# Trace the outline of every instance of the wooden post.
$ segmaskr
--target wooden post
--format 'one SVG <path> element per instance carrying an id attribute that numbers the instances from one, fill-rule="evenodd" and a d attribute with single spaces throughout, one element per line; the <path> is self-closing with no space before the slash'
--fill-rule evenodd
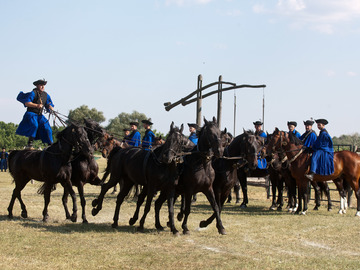
<path id="1" fill-rule="evenodd" d="M 221 92 L 222 86 L 222 75 L 220 75 L 219 78 L 218 91 L 219 89 L 218 96 L 218 100 L 217 117 L 217 121 L 219 129 L 221 129 L 221 124 L 222 108 L 222 90 Z"/>
<path id="2" fill-rule="evenodd" d="M 197 104 L 196 119 L 196 123 L 200 128 L 202 125 L 202 119 L 201 121 L 202 113 L 202 91 L 199 91 L 197 94 Z M 203 88 L 202 87 L 202 79 L 203 79 L 201 74 L 199 75 L 198 76 L 197 89 Z"/>

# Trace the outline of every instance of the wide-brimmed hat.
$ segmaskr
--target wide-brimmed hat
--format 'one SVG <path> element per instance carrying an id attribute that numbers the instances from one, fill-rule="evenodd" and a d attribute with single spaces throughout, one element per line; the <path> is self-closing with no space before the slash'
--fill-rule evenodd
<path id="1" fill-rule="evenodd" d="M 138 122 L 134 121 L 133 121 L 128 124 L 138 126 L 140 124 Z"/>
<path id="2" fill-rule="evenodd" d="M 40 79 L 38 80 L 33 82 L 33 85 L 37 86 L 38 85 L 46 85 L 47 83 L 48 82 L 44 79 Z"/>
<path id="3" fill-rule="evenodd" d="M 314 123 L 315 122 L 311 120 L 302 121 L 304 122 L 304 125 L 308 126 L 306 125 L 311 125 L 311 127 Z"/>
<path id="4" fill-rule="evenodd" d="M 124 128 L 123 131 L 130 131 L 132 130 L 128 128 Z"/>
<path id="5" fill-rule="evenodd" d="M 262 125 L 264 124 L 260 121 L 256 121 L 252 123 L 255 125 Z"/>
<path id="6" fill-rule="evenodd" d="M 141 122 L 148 125 L 153 125 L 152 121 L 151 123 L 151 118 L 150 118 L 146 120 L 142 120 Z"/>
<path id="7" fill-rule="evenodd" d="M 297 126 L 297 122 L 293 121 L 288 121 L 287 123 L 288 127 L 290 125 L 294 125 L 296 127 Z"/>
<path id="8" fill-rule="evenodd" d="M 188 123 L 189 128 L 190 127 L 194 127 L 192 128 L 198 129 L 198 125 L 195 123 Z"/>
<path id="9" fill-rule="evenodd" d="M 328 124 L 328 121 L 325 119 L 319 119 L 315 120 L 316 123 L 320 123 L 326 125 Z"/>

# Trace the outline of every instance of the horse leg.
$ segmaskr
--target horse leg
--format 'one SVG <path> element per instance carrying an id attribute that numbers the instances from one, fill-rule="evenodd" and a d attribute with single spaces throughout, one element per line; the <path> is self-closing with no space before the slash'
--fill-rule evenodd
<path id="1" fill-rule="evenodd" d="M 212 188 L 210 188 L 205 194 L 212 207 L 215 214 L 216 214 L 217 228 L 219 233 L 223 235 L 227 234 L 226 233 L 225 229 L 222 224 L 222 222 L 220 216 L 220 212 L 218 204 L 216 203 L 214 193 Z"/>
<path id="2" fill-rule="evenodd" d="M 114 186 L 118 183 L 116 179 L 111 177 L 110 176 L 110 180 L 105 184 L 101 186 L 101 191 L 97 199 L 94 199 L 92 202 L 93 209 L 92 210 L 92 215 L 95 217 L 102 208 L 102 205 L 104 197 L 108 190 Z M 120 190 L 121 188 L 121 183 L 120 185 Z"/>
<path id="3" fill-rule="evenodd" d="M 184 217 L 182 225 L 183 233 L 184 234 L 189 234 L 190 232 L 187 226 L 187 222 L 189 214 L 190 214 L 191 204 L 191 200 L 192 194 L 191 192 L 187 192 L 183 197 L 182 195 L 182 200 L 184 200 Z"/>
<path id="4" fill-rule="evenodd" d="M 170 189 L 169 193 L 168 191 L 168 203 L 169 221 L 169 226 L 171 230 L 171 232 L 175 235 L 179 234 L 178 233 L 178 231 L 175 226 L 174 219 L 174 211 L 175 193 L 175 186 L 173 186 Z M 159 210 L 160 212 L 160 209 Z"/>
<path id="5" fill-rule="evenodd" d="M 151 206 L 151 203 L 155 193 L 155 191 L 149 188 L 148 189 L 147 195 L 146 202 L 143 215 L 141 219 L 140 218 L 140 223 L 138 229 L 137 227 L 137 231 L 143 232 L 144 230 L 144 226 L 145 220 L 147 215 L 150 210 Z"/>
<path id="6" fill-rule="evenodd" d="M 166 196 L 164 191 L 161 191 L 159 196 L 155 202 L 155 226 L 157 230 L 162 231 L 165 229 L 163 228 L 165 227 L 161 226 L 160 219 L 160 210 L 163 204 L 166 200 Z M 169 225 L 170 227 L 170 223 L 169 221 Z"/>
<path id="7" fill-rule="evenodd" d="M 330 195 L 330 190 L 329 186 L 327 182 L 322 182 L 318 184 L 322 184 L 320 186 L 321 189 L 325 194 L 327 198 L 328 202 L 328 211 L 331 211 L 332 209 L 332 203 Z"/>
<path id="8" fill-rule="evenodd" d="M 117 197 L 116 206 L 114 214 L 112 228 L 116 228 L 118 227 L 118 223 L 120 208 L 125 198 L 130 191 L 134 184 L 130 181 L 123 181 L 125 182 L 121 185 L 120 186 L 120 191 Z"/>
<path id="9" fill-rule="evenodd" d="M 240 203 L 240 185 L 238 180 L 235 186 L 234 185 L 234 190 L 236 198 L 236 202 L 235 202 L 236 204 Z"/>
<path id="10" fill-rule="evenodd" d="M 129 225 L 133 226 L 138 219 L 139 212 L 140 208 L 144 201 L 146 196 L 147 191 L 147 187 L 145 185 L 143 189 L 141 192 L 138 197 L 136 209 L 132 218 L 130 218 L 129 223 Z M 135 186 L 137 186 L 136 184 Z"/>
<path id="11" fill-rule="evenodd" d="M 133 198 L 134 202 L 136 200 L 138 200 L 138 198 L 141 192 L 140 193 L 140 189 L 139 185 L 135 185 L 135 193 Z"/>
<path id="12" fill-rule="evenodd" d="M 278 177 L 277 186 L 278 193 L 277 206 L 278 206 L 277 209 L 279 211 L 281 211 L 283 207 L 284 203 L 283 198 L 283 193 L 284 183 L 282 178 L 280 177 Z"/>
<path id="13" fill-rule="evenodd" d="M 48 184 L 45 186 L 44 193 L 44 203 L 43 216 L 43 222 L 47 222 L 48 220 L 48 206 L 50 202 L 50 197 L 52 186 L 53 185 Z"/>
<path id="14" fill-rule="evenodd" d="M 354 189 L 357 200 L 357 211 L 355 216 L 360 216 L 360 193 L 359 184 L 357 180 L 356 182 L 357 184 L 355 185 L 355 189 Z"/>
<path id="15" fill-rule="evenodd" d="M 301 185 L 298 185 L 298 205 L 297 209 L 295 213 L 298 214 L 300 214 L 302 210 L 302 206 L 303 194 L 303 189 Z"/>
<path id="16" fill-rule="evenodd" d="M 275 177 L 270 177 L 271 184 L 272 184 L 271 188 L 272 192 L 272 204 L 269 209 L 270 210 L 276 210 L 277 208 L 276 199 L 277 185 Z"/>
<path id="17" fill-rule="evenodd" d="M 83 183 L 79 183 L 78 187 L 78 191 L 81 203 L 82 209 L 82 217 L 83 223 L 88 223 L 86 216 L 85 210 L 86 202 L 85 198 L 84 193 Z"/>
<path id="18" fill-rule="evenodd" d="M 13 207 L 16 199 L 17 197 L 19 201 L 21 206 L 22 211 L 21 215 L 23 218 L 27 218 L 27 212 L 26 207 L 21 198 L 21 192 L 22 190 L 30 180 L 31 179 L 25 179 L 25 180 L 21 182 L 16 179 L 14 179 L 15 183 L 15 187 L 13 191 L 11 199 L 7 211 L 8 209 L 8 218 L 13 218 L 13 212 L 12 214 Z"/>
<path id="19" fill-rule="evenodd" d="M 344 205 L 344 198 L 346 198 L 346 192 L 343 185 L 343 179 L 337 178 L 339 179 L 334 179 L 333 181 L 336 186 L 337 189 L 340 197 L 340 208 L 338 213 L 341 214 L 345 214 L 346 212 Z"/>
<path id="20" fill-rule="evenodd" d="M 315 206 L 313 210 L 318 210 L 320 206 L 320 197 L 321 191 L 319 186 L 316 182 L 312 181 L 311 182 L 312 187 L 313 185 L 315 196 Z"/>
<path id="21" fill-rule="evenodd" d="M 212 222 L 216 217 L 215 211 L 207 220 L 203 221 L 200 222 L 200 228 L 202 228 L 206 227 L 212 223 Z M 221 213 L 223 206 L 226 200 L 227 195 L 223 195 L 219 201 L 218 205 L 219 207 L 219 212 Z"/>
<path id="22" fill-rule="evenodd" d="M 77 220 L 77 210 L 76 195 L 72 187 L 72 184 L 69 178 L 64 184 L 70 195 L 72 199 L 73 205 L 73 212 L 70 218 L 72 222 L 76 222 Z"/>
<path id="23" fill-rule="evenodd" d="M 181 202 L 180 211 L 177 216 L 177 220 L 180 221 L 182 220 L 184 215 L 185 209 L 185 195 L 181 195 Z"/>
<path id="24" fill-rule="evenodd" d="M 240 206 L 240 208 L 246 208 L 248 203 L 248 199 L 247 186 L 247 177 L 245 173 L 245 172 L 241 175 L 239 176 L 239 180 L 243 195 L 243 201 Z"/>
<path id="25" fill-rule="evenodd" d="M 62 197 L 62 201 L 63 205 L 65 211 L 66 219 L 70 219 L 70 214 L 68 210 L 67 203 L 67 201 L 69 193 L 67 189 L 66 188 L 65 186 L 64 188 L 64 192 Z"/>

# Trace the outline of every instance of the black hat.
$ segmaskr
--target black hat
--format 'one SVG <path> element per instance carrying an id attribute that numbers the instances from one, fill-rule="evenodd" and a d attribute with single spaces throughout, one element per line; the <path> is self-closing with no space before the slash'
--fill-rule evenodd
<path id="1" fill-rule="evenodd" d="M 130 131 L 132 130 L 128 128 L 124 128 L 123 131 Z"/>
<path id="2" fill-rule="evenodd" d="M 325 125 L 329 123 L 328 122 L 326 119 L 319 119 L 315 120 L 316 123 L 320 123 Z"/>
<path id="3" fill-rule="evenodd" d="M 149 120 L 142 120 L 141 122 L 145 124 L 151 125 L 154 123 L 151 122 L 151 118 L 147 119 Z"/>
<path id="4" fill-rule="evenodd" d="M 40 85 L 46 85 L 47 83 L 48 82 L 44 79 L 39 79 L 41 80 L 34 81 L 33 83 L 35 86 Z"/>
<path id="5" fill-rule="evenodd" d="M 288 127 L 290 125 L 294 125 L 296 127 L 297 126 L 297 122 L 293 121 L 288 121 L 287 123 Z"/>
<path id="6" fill-rule="evenodd" d="M 128 124 L 138 126 L 140 124 L 138 122 L 134 121 L 133 121 Z"/>
<path id="7" fill-rule="evenodd" d="M 304 125 L 308 126 L 306 125 L 311 125 L 311 127 L 314 123 L 314 121 L 310 120 L 306 120 L 308 121 L 303 121 L 304 123 Z"/>
<path id="8" fill-rule="evenodd" d="M 198 129 L 198 125 L 194 123 L 188 123 L 189 128 L 190 127 L 194 127 L 192 128 Z"/>
<path id="9" fill-rule="evenodd" d="M 252 123 L 255 125 L 262 125 L 264 124 L 260 121 L 256 121 Z"/>

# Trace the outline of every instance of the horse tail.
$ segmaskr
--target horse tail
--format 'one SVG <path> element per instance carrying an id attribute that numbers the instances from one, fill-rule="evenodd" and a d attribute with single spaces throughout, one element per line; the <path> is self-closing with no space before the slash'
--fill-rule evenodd
<path id="1" fill-rule="evenodd" d="M 15 168 L 12 166 L 16 164 L 16 159 L 17 155 L 16 154 L 20 151 L 18 150 L 14 150 L 12 151 L 11 151 L 8 157 L 8 168 L 11 175 L 13 176 L 14 171 Z M 14 183 L 14 180 L 13 181 Z"/>
<path id="2" fill-rule="evenodd" d="M 104 172 L 104 174 L 100 182 L 100 185 L 102 185 L 105 181 L 110 173 L 111 163 L 112 165 L 112 160 L 115 154 L 120 150 L 122 149 L 119 147 L 115 147 L 110 153 L 108 157 L 107 164 L 107 166 Z"/>
<path id="3" fill-rule="evenodd" d="M 44 183 L 44 185 L 43 183 L 39 189 L 38 189 L 37 193 L 41 195 L 44 195 L 45 191 L 49 184 L 48 183 Z M 56 190 L 56 184 L 52 184 L 51 187 L 51 192 L 55 190 Z"/>

